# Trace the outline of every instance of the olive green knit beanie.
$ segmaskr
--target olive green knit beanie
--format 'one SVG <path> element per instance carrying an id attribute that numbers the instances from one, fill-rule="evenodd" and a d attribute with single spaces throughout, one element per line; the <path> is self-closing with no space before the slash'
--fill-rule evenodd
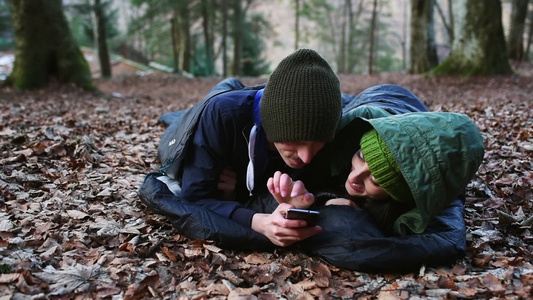
<path id="1" fill-rule="evenodd" d="M 271 75 L 264 90 L 260 105 L 261 122 L 268 139 L 271 142 L 314 141 L 327 142 L 333 139 L 336 127 L 341 115 L 341 98 L 340 81 L 327 62 L 314 50 L 306 49 L 300 49 L 283 59 Z"/>
<path id="2" fill-rule="evenodd" d="M 394 199 L 401 202 L 410 202 L 414 201 L 411 191 L 400 170 L 392 154 L 382 138 L 374 128 L 363 135 L 360 142 L 362 152 L 365 159 L 372 174 L 375 178 L 378 184 Z"/>

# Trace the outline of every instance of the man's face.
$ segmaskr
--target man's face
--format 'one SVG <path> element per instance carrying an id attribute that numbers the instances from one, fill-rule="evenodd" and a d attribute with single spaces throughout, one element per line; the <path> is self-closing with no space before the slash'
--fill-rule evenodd
<path id="1" fill-rule="evenodd" d="M 318 152 L 318 151 L 324 147 L 325 142 L 306 141 L 299 141 L 297 142 L 274 142 L 274 146 L 278 151 L 286 164 L 293 169 L 297 169 L 301 168 L 310 163 L 313 158 Z"/>

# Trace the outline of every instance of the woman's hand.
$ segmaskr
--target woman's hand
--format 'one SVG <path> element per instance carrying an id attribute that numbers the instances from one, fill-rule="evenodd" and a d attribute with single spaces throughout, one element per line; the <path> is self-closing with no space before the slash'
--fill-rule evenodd
<path id="1" fill-rule="evenodd" d="M 302 220 L 293 220 L 285 219 L 280 212 L 284 211 L 294 206 L 283 203 L 278 206 L 272 214 L 262 214 L 256 213 L 252 219 L 252 229 L 264 235 L 275 245 L 284 247 L 289 246 L 298 241 L 300 241 L 317 234 L 323 230 L 320 226 L 306 227 L 306 222 Z"/>
<path id="2" fill-rule="evenodd" d="M 346 205 L 356 208 L 360 207 L 353 201 L 345 198 L 334 198 L 336 199 L 331 199 L 326 202 L 325 205 Z"/>
<path id="3" fill-rule="evenodd" d="M 292 205 L 296 208 L 304 209 L 310 207 L 314 203 L 315 199 L 313 194 L 307 191 L 303 182 L 299 181 L 293 182 L 293 181 L 288 174 L 282 173 L 280 171 L 276 171 L 273 177 L 270 177 L 267 182 L 267 188 L 277 201 L 279 203 L 287 203 Z"/>
<path id="4" fill-rule="evenodd" d="M 219 177 L 219 181 L 217 185 L 217 189 L 221 191 L 221 196 L 223 200 L 231 201 L 234 200 L 235 187 L 237 182 L 236 175 L 236 173 L 228 167 L 226 167 L 220 175 Z"/>

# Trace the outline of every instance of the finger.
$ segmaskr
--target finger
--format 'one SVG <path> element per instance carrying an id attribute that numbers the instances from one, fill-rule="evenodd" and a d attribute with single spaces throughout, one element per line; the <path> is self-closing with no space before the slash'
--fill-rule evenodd
<path id="1" fill-rule="evenodd" d="M 310 193 L 305 193 L 304 195 L 304 199 L 305 205 L 309 206 L 314 203 L 315 199 L 314 194 Z"/>
<path id="2" fill-rule="evenodd" d="M 318 226 L 311 227 L 307 227 L 302 229 L 299 229 L 300 232 L 299 232 L 301 240 L 303 240 L 315 235 L 316 235 L 322 232 L 322 227 Z"/>
<path id="3" fill-rule="evenodd" d="M 288 174 L 282 174 L 280 180 L 280 192 L 282 197 L 286 197 L 292 189 L 293 187 L 293 182 L 291 178 Z"/>
<path id="4" fill-rule="evenodd" d="M 275 178 L 271 177 L 267 180 L 267 188 L 272 195 L 274 195 L 275 194 L 274 179 Z"/>
<path id="5" fill-rule="evenodd" d="M 277 241 L 281 242 L 285 246 L 308 238 L 322 232 L 322 228 L 319 226 L 315 226 L 313 227 L 308 227 L 293 229 L 281 229 L 277 232 L 275 236 Z"/>
<path id="6" fill-rule="evenodd" d="M 293 185 L 292 191 L 290 195 L 293 198 L 306 193 L 307 191 L 302 181 L 295 181 Z"/>
<path id="7" fill-rule="evenodd" d="M 275 193 L 280 193 L 279 184 L 280 178 L 282 174 L 280 171 L 276 171 L 274 174 L 274 185 Z"/>

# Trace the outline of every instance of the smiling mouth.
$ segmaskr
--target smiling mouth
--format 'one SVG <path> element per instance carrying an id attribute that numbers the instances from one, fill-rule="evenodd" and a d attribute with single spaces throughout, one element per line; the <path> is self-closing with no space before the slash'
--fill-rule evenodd
<path id="1" fill-rule="evenodd" d="M 355 183 L 350 183 L 350 185 L 352 188 L 354 190 L 358 192 L 363 192 L 364 190 L 361 186 Z"/>

